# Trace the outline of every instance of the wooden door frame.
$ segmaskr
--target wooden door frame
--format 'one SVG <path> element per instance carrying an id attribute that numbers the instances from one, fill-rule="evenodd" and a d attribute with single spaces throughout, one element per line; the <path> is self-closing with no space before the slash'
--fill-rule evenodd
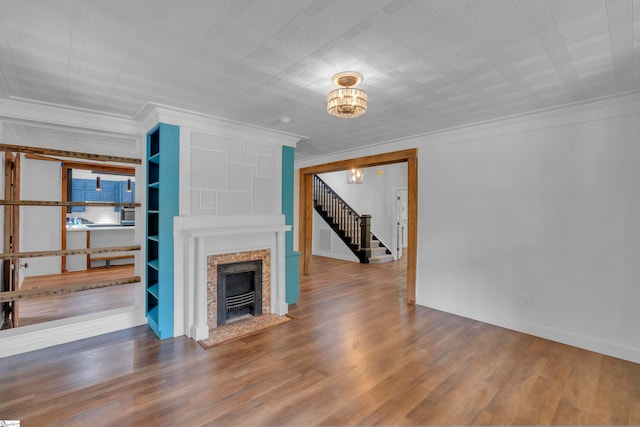
<path id="1" fill-rule="evenodd" d="M 4 211 L 4 253 L 20 253 L 20 206 L 5 206 Z M 21 158 L 20 153 L 13 154 L 11 151 L 5 153 L 5 183 L 4 194 L 5 200 L 20 201 L 20 168 Z M 20 283 L 20 258 L 15 259 L 7 259 L 3 260 L 3 287 L 2 291 L 18 291 Z M 18 301 L 11 301 L 10 308 L 11 327 L 15 327 L 19 326 L 19 305 Z M 4 319 L 0 319 L 0 323 L 4 329 L 3 323 Z"/>
<path id="2" fill-rule="evenodd" d="M 313 203 L 312 197 L 313 189 L 313 176 L 317 174 L 346 170 L 353 168 L 360 168 L 407 162 L 408 168 L 408 177 L 407 181 L 408 197 L 408 224 L 407 261 L 407 302 L 415 305 L 416 285 L 417 251 L 418 187 L 417 148 L 339 161 L 299 169 L 299 182 L 298 249 L 301 253 L 300 261 L 301 273 L 305 275 L 311 275 Z"/>
<path id="3" fill-rule="evenodd" d="M 128 175 L 135 176 L 135 167 L 107 165 L 94 163 L 72 161 L 39 155 L 27 154 L 27 158 L 39 160 L 59 162 L 61 167 L 61 198 L 62 202 L 71 201 L 67 189 L 69 170 L 78 169 L 104 172 L 113 174 Z M 66 222 L 67 206 L 61 207 L 61 250 L 67 250 L 67 245 Z M 61 273 L 67 272 L 67 256 L 61 256 Z M 88 253 L 86 257 L 87 270 L 91 268 L 90 256 Z M 90 232 L 87 232 L 87 245 L 89 242 Z"/>

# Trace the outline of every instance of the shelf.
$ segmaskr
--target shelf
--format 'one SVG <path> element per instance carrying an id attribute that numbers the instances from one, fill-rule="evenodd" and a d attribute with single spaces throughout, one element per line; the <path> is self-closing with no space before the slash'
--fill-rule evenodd
<path id="1" fill-rule="evenodd" d="M 147 259 L 146 280 L 148 323 L 160 339 L 172 338 L 173 334 L 174 309 L 173 304 L 174 271 L 173 218 L 179 214 L 179 127 L 161 123 L 147 134 L 147 165 L 146 196 L 147 200 L 146 255 Z M 161 150 L 163 155 L 160 159 Z"/>
<path id="2" fill-rule="evenodd" d="M 157 299 L 159 299 L 159 287 L 157 283 L 147 288 L 147 292 L 153 296 Z"/>
<path id="3" fill-rule="evenodd" d="M 158 308 L 154 307 L 147 312 L 147 315 L 148 321 L 150 325 L 155 331 L 159 330 L 158 321 Z"/>

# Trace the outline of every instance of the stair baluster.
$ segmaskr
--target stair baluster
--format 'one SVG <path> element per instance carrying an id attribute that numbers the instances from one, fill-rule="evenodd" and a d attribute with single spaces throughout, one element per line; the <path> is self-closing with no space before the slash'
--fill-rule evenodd
<path id="1" fill-rule="evenodd" d="M 368 263 L 371 255 L 370 241 L 371 239 L 371 215 L 360 215 L 352 208 L 338 195 L 318 176 L 314 176 L 313 189 L 314 193 L 313 197 L 316 210 L 357 257 L 361 263 Z"/>

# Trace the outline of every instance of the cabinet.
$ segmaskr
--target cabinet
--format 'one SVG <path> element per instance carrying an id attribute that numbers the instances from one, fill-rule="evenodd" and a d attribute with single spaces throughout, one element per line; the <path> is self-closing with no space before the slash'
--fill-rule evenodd
<path id="1" fill-rule="evenodd" d="M 119 190 L 120 182 L 117 181 L 101 180 L 101 190 L 98 191 L 96 187 L 96 181 L 92 179 L 72 178 L 72 188 L 71 201 L 85 202 L 86 201 L 119 202 Z M 86 212 L 86 206 L 73 206 L 71 210 L 73 212 Z M 126 190 L 126 181 L 125 183 L 125 192 Z M 134 199 L 133 198 L 131 202 L 132 204 Z"/>
<path id="2" fill-rule="evenodd" d="M 119 201 L 122 203 L 135 203 L 135 182 L 131 182 L 131 191 L 127 191 L 127 181 L 120 182 L 119 196 Z"/>
<path id="3" fill-rule="evenodd" d="M 135 182 L 131 182 L 131 191 L 127 191 L 127 185 L 128 187 L 127 181 L 119 181 L 116 190 L 116 201 L 120 203 L 135 203 Z M 123 209 L 119 206 L 115 208 L 115 212 L 119 212 Z"/>
<path id="4" fill-rule="evenodd" d="M 146 308 L 148 324 L 160 339 L 173 337 L 174 296 L 173 279 L 174 268 L 173 263 L 174 250 L 173 237 L 173 217 L 179 215 L 178 183 L 179 179 L 179 128 L 172 125 L 160 124 L 147 134 L 147 174 L 146 189 L 147 201 L 146 258 Z"/>

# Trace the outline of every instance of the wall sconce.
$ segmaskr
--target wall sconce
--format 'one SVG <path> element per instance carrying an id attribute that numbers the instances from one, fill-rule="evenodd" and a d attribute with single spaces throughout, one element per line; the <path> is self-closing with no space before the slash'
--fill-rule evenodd
<path id="1" fill-rule="evenodd" d="M 347 183 L 350 184 L 359 184 L 364 182 L 364 169 L 360 168 L 352 168 L 351 170 L 347 171 Z"/>
<path id="2" fill-rule="evenodd" d="M 96 179 L 96 191 L 101 191 L 101 179 L 99 175 Z"/>
<path id="3" fill-rule="evenodd" d="M 132 192 L 132 182 L 130 178 L 128 179 L 127 180 L 127 192 Z"/>

